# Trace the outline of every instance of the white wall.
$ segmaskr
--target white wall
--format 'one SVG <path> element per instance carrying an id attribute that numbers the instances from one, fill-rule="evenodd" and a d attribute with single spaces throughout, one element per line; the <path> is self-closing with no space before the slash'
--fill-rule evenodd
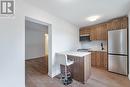
<path id="1" fill-rule="evenodd" d="M 43 25 L 28 21 L 25 21 L 25 58 L 26 60 L 29 59 L 37 58 L 45 56 L 45 34 L 48 33 L 48 27 Z"/>
<path id="2" fill-rule="evenodd" d="M 130 79 L 130 11 L 128 16 L 129 18 L 129 81 Z"/>
<path id="3" fill-rule="evenodd" d="M 43 10 L 38 8 L 34 6 L 32 6 L 26 3 L 25 4 L 26 0 L 15 0 L 16 7 L 16 11 L 14 17 L 15 18 L 0 18 L 0 42 L 1 40 L 0 47 L 0 87 L 25 87 L 25 16 L 33 18 L 41 21 L 47 23 L 51 24 L 51 25 L 49 28 L 49 71 L 49 75 L 52 77 L 59 73 L 59 72 L 54 69 L 56 69 L 55 58 L 55 54 L 56 52 L 68 50 L 75 49 L 78 47 L 78 27 L 72 24 L 65 21 L 54 16 L 49 14 Z"/>
<path id="4" fill-rule="evenodd" d="M 21 14 L 22 8 L 21 0 L 16 0 L 16 7 L 17 9 L 15 13 L 14 17 L 10 17 L 6 18 L 0 16 L 0 87 L 25 87 L 25 67 L 24 63 L 25 53 L 25 38 L 24 23 L 23 19 L 24 19 L 23 15 Z"/>
<path id="5" fill-rule="evenodd" d="M 25 16 L 35 19 L 39 20 L 43 22 L 51 24 L 51 29 L 49 29 L 49 51 L 50 49 L 49 58 L 49 72 L 48 74 L 52 77 L 53 77 L 58 74 L 59 74 L 59 70 L 55 62 L 56 59 L 55 54 L 57 52 L 69 50 L 73 50 L 78 48 L 79 44 L 79 40 L 78 29 L 80 29 L 76 26 L 63 20 L 52 15 L 46 12 L 42 9 L 40 9 L 34 6 L 30 5 L 26 3 L 22 4 L 24 5 L 24 9 L 26 9 L 24 13 Z"/>

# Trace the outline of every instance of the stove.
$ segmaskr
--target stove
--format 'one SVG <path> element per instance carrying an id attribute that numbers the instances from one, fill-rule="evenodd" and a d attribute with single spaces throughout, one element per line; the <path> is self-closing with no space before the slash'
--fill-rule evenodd
<path id="1" fill-rule="evenodd" d="M 89 49 L 79 49 L 76 51 L 81 52 L 89 52 L 91 50 Z"/>

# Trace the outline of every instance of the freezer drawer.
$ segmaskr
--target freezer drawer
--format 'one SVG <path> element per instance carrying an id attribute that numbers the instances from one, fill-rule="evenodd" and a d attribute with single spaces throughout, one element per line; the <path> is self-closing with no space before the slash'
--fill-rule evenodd
<path id="1" fill-rule="evenodd" d="M 126 75 L 127 75 L 127 56 L 113 55 L 108 55 L 108 71 L 109 71 L 121 74 Z"/>

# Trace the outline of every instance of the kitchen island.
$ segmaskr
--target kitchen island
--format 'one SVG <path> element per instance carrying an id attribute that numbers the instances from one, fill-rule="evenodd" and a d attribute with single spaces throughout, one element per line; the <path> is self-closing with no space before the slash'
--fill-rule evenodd
<path id="1" fill-rule="evenodd" d="M 70 65 L 72 66 L 69 66 L 71 70 L 70 69 L 72 76 L 73 79 L 78 81 L 82 83 L 86 83 L 89 78 L 91 74 L 91 52 L 63 52 L 61 53 L 67 55 L 68 60 L 74 61 L 74 64 Z M 63 66 L 62 67 L 63 69 Z"/>

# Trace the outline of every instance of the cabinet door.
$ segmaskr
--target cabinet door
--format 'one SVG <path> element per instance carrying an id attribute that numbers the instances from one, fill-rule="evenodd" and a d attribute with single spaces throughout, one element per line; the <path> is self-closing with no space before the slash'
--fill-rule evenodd
<path id="1" fill-rule="evenodd" d="M 100 55 L 100 67 L 102 67 L 103 69 L 104 65 L 104 61 L 105 63 L 104 58 L 104 52 L 101 52 Z"/>
<path id="2" fill-rule="evenodd" d="M 95 52 L 97 51 L 91 53 L 91 65 L 95 67 L 99 67 L 100 65 L 100 52 Z"/>
<path id="3" fill-rule="evenodd" d="M 108 62 L 107 56 L 107 52 L 101 52 L 100 55 L 100 67 L 104 69 L 107 69 L 107 60 Z"/>
<path id="4" fill-rule="evenodd" d="M 123 29 L 128 28 L 128 17 L 123 17 L 121 23 L 121 28 Z"/>
<path id="5" fill-rule="evenodd" d="M 72 61 L 74 61 L 74 64 L 71 65 L 71 73 L 72 73 L 72 77 L 73 77 L 73 79 L 77 80 L 77 81 L 84 82 L 84 57 L 74 57 L 74 56 L 68 56 L 74 59 L 71 59 Z M 70 59 L 70 58 L 69 59 Z"/>
<path id="6" fill-rule="evenodd" d="M 102 28 L 101 25 L 97 25 L 96 28 L 96 38 L 95 36 L 96 40 L 101 40 L 102 38 L 101 32 Z"/>
<path id="7" fill-rule="evenodd" d="M 111 30 L 112 28 L 112 22 L 110 21 L 108 22 L 107 23 L 107 30 Z"/>
<path id="8" fill-rule="evenodd" d="M 101 65 L 101 57 L 100 53 L 102 52 L 96 52 L 96 67 L 100 67 Z"/>
<path id="9" fill-rule="evenodd" d="M 79 71 L 78 75 L 79 77 L 78 81 L 84 82 L 84 71 L 83 73 L 84 69 L 84 57 L 80 58 L 79 59 Z"/>
<path id="10" fill-rule="evenodd" d="M 84 35 L 86 33 L 84 28 L 80 29 L 80 35 Z"/>
<path id="11" fill-rule="evenodd" d="M 101 40 L 101 29 L 100 25 L 95 25 L 97 26 L 93 26 L 91 29 L 90 39 L 93 40 Z"/>
<path id="12" fill-rule="evenodd" d="M 97 28 L 98 27 L 95 26 L 91 27 L 90 34 L 90 39 L 93 40 L 97 40 Z"/>
<path id="13" fill-rule="evenodd" d="M 102 24 L 101 27 L 100 33 L 101 31 L 100 35 L 101 33 L 101 36 L 100 40 L 107 40 L 108 36 L 107 28 L 107 24 Z"/>
<path id="14" fill-rule="evenodd" d="M 90 34 L 90 28 L 85 28 L 85 32 L 86 34 Z"/>
<path id="15" fill-rule="evenodd" d="M 103 69 L 107 69 L 108 63 L 107 52 L 102 52 L 94 51 L 96 52 L 92 52 L 91 55 L 91 65 L 94 67 L 102 68 Z"/>
<path id="16" fill-rule="evenodd" d="M 116 19 L 112 21 L 112 28 L 113 30 L 118 29 L 118 19 Z"/>
<path id="17" fill-rule="evenodd" d="M 92 52 L 91 55 L 91 65 L 94 66 L 96 65 L 96 59 L 95 52 Z"/>
<path id="18" fill-rule="evenodd" d="M 107 69 L 108 65 L 108 56 L 107 52 L 105 52 L 103 53 L 104 61 L 104 68 Z"/>
<path id="19" fill-rule="evenodd" d="M 90 34 L 90 28 L 88 27 L 84 28 L 80 28 L 80 35 L 89 34 Z"/>
<path id="20" fill-rule="evenodd" d="M 95 29 L 91 29 L 90 32 L 90 40 L 95 40 Z"/>
<path id="21" fill-rule="evenodd" d="M 73 73 L 73 78 L 78 78 L 78 75 L 77 75 L 79 72 L 80 71 L 76 69 L 79 69 L 79 62 L 78 58 L 75 57 L 74 60 L 73 68 L 73 72 L 72 75 Z"/>

